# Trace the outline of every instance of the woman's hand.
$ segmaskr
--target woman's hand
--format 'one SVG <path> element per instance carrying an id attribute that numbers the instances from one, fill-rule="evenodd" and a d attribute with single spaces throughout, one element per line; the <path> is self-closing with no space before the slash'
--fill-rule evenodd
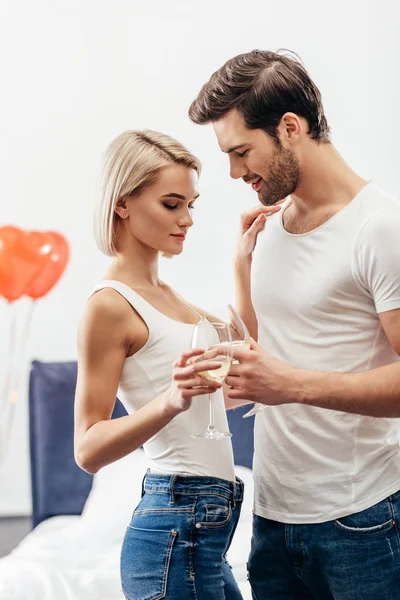
<path id="1" fill-rule="evenodd" d="M 241 214 L 239 237 L 236 247 L 235 256 L 235 262 L 243 262 L 250 258 L 255 248 L 258 234 L 264 227 L 268 216 L 278 212 L 281 208 L 283 200 L 271 206 L 266 206 L 260 205 Z"/>
<path id="2" fill-rule="evenodd" d="M 193 349 L 182 354 L 180 358 L 174 363 L 172 381 L 170 388 L 166 392 L 166 399 L 167 407 L 177 414 L 185 411 L 189 409 L 191 405 L 193 397 L 200 395 L 209 394 L 213 393 L 223 385 L 214 380 L 206 379 L 198 374 L 201 372 L 219 369 L 222 363 L 210 360 L 200 360 L 199 358 L 194 362 L 196 358 L 204 354 L 204 350 L 198 349 Z"/>

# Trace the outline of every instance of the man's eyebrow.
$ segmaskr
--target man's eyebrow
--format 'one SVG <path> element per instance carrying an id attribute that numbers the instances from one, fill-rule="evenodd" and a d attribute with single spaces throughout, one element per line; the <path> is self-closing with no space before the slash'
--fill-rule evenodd
<path id="1" fill-rule="evenodd" d="M 229 149 L 223 152 L 230 154 L 228 153 L 233 153 L 231 152 L 235 151 L 240 148 L 246 145 L 247 144 L 243 143 L 241 144 L 240 144 L 236 146 L 232 147 Z"/>
<path id="2" fill-rule="evenodd" d="M 160 197 L 165 198 L 166 198 L 170 197 L 185 201 L 186 199 L 186 197 L 182 195 L 177 193 L 171 192 L 172 193 L 168 193 Z M 200 194 L 198 194 L 192 199 L 194 200 L 198 198 Z"/>

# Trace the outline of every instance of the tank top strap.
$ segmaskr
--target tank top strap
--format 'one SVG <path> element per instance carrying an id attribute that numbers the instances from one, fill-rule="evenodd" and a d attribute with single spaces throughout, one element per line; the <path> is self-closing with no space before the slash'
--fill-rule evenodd
<path id="1" fill-rule="evenodd" d="M 203 315 L 202 315 L 198 312 L 183 299 L 182 296 L 175 291 L 174 292 L 176 295 L 180 300 L 188 309 L 199 317 L 199 321 L 203 319 Z"/>
<path id="2" fill-rule="evenodd" d="M 95 286 L 91 294 L 92 295 L 101 289 L 110 288 L 116 291 L 127 300 L 127 301 L 136 311 L 142 318 L 146 324 L 150 332 L 153 330 L 152 325 L 160 324 L 161 316 L 160 314 L 156 309 L 129 286 L 116 280 L 104 280 Z"/>

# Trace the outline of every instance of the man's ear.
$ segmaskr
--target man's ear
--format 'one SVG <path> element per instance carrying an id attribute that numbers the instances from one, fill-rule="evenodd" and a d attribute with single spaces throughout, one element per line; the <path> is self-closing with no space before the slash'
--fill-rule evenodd
<path id="1" fill-rule="evenodd" d="M 300 137 L 303 131 L 304 126 L 303 119 L 299 118 L 299 116 L 291 112 L 286 112 L 282 117 L 278 126 L 278 131 L 281 142 L 285 141 L 290 144 L 296 143 Z"/>

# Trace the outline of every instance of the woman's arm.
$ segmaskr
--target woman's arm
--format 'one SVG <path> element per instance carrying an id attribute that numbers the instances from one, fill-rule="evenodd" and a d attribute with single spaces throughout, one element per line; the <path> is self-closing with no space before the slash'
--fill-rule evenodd
<path id="1" fill-rule="evenodd" d="M 236 259 L 234 265 L 235 289 L 235 306 L 238 313 L 244 322 L 252 338 L 256 340 L 258 339 L 258 324 L 251 298 L 251 254 L 241 259 Z"/>
<path id="2" fill-rule="evenodd" d="M 268 216 L 280 210 L 280 203 L 272 206 L 266 206 L 260 205 L 241 214 L 239 236 L 235 252 L 234 263 L 236 309 L 246 325 L 252 338 L 258 340 L 258 324 L 251 298 L 251 274 L 252 254 L 256 245 L 258 234 L 264 227 Z"/>
<path id="3" fill-rule="evenodd" d="M 159 431 L 179 413 L 189 408 L 193 397 L 197 395 L 211 393 L 221 386 L 213 381 L 205 380 L 196 374 L 202 370 L 215 368 L 215 364 L 198 363 L 187 365 L 187 360 L 200 352 L 192 351 L 184 354 L 175 364 L 173 374 L 171 364 L 171 387 L 135 413 L 116 419 L 111 419 L 122 369 L 128 352 L 134 341 L 126 335 L 134 313 L 124 299 L 98 293 L 90 299 L 79 329 L 78 340 L 78 376 L 75 401 L 75 456 L 77 464 L 86 471 L 94 473 L 104 466 L 119 459 L 135 450 Z"/>

